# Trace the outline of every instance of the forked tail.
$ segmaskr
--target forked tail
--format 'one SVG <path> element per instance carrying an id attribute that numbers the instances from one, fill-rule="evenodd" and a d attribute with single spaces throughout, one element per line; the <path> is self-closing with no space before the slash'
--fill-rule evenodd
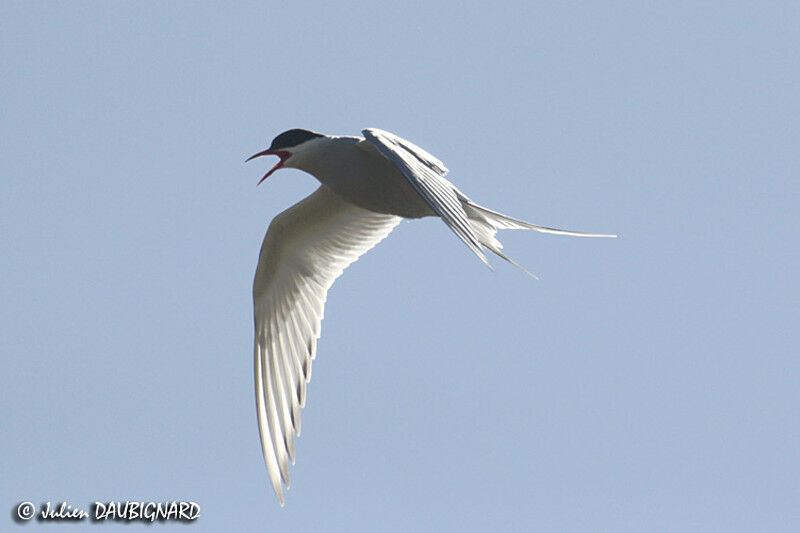
<path id="1" fill-rule="evenodd" d="M 499 229 L 526 229 L 547 233 L 581 237 L 594 237 L 613 238 L 617 235 L 605 234 L 594 234 L 551 228 L 528 223 L 491 210 L 476 204 L 463 195 L 459 194 L 459 199 L 467 215 L 469 221 L 481 245 L 538 280 L 538 278 L 503 253 L 501 242 L 496 238 L 496 234 Z"/>

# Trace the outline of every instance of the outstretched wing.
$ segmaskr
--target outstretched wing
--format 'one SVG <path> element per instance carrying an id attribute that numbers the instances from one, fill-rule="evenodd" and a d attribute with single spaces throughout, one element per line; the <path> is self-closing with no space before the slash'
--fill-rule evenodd
<path id="1" fill-rule="evenodd" d="M 344 269 L 388 235 L 401 219 L 395 216 L 371 212 L 344 202 L 323 185 L 308 197 L 276 216 L 270 225 L 262 245 L 253 286 L 255 328 L 254 360 L 256 404 L 262 448 L 270 480 L 281 504 L 284 503 L 282 482 L 289 488 L 289 460 L 294 464 L 295 453 L 294 436 L 300 434 L 300 410 L 305 404 L 306 392 L 320 328 L 327 291 Z"/>
<path id="2" fill-rule="evenodd" d="M 430 206 L 436 214 L 440 216 L 450 228 L 485 264 L 491 268 L 482 250 L 479 239 L 469 221 L 466 213 L 458 197 L 459 192 L 444 176 L 448 171 L 440 161 L 427 152 L 410 142 L 395 135 L 375 128 L 361 130 L 366 140 L 374 145 L 380 153 L 395 165 L 414 188 Z"/>

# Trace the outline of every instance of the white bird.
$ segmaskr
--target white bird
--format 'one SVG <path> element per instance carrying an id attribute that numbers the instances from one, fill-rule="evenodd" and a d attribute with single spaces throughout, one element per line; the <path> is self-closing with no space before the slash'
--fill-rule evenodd
<path id="1" fill-rule="evenodd" d="M 329 136 L 301 129 L 289 130 L 277 136 L 268 149 L 254 155 L 247 160 L 266 155 L 277 155 L 280 161 L 262 177 L 259 184 L 281 167 L 301 169 L 321 181 L 321 186 L 309 196 L 276 216 L 271 223 L 263 241 L 253 284 L 255 330 L 254 361 L 256 405 L 262 449 L 269 477 L 281 505 L 284 501 L 282 481 L 289 488 L 289 462 L 295 462 L 295 435 L 300 436 L 300 411 L 306 400 L 306 385 L 309 381 L 327 293 L 336 278 L 353 262 L 387 236 L 402 219 L 438 216 L 489 268 L 484 248 L 520 267 L 500 251 L 502 246 L 495 236 L 498 229 L 532 229 L 540 232 L 585 237 L 615 237 L 611 235 L 590 234 L 543 227 L 509 217 L 476 204 L 443 177 L 449 172 L 440 161 L 412 143 L 385 131 L 372 128 L 361 131 L 365 137 Z"/>

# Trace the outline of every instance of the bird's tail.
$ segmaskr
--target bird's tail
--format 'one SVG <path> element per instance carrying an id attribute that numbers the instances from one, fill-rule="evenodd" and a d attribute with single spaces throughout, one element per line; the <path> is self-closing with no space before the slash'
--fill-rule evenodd
<path id="1" fill-rule="evenodd" d="M 476 204 L 463 195 L 459 195 L 459 199 L 467 215 L 469 221 L 481 245 L 500 257 L 519 268 L 536 279 L 539 279 L 523 267 L 511 259 L 502 252 L 502 243 L 496 238 L 496 234 L 499 229 L 526 229 L 547 233 L 581 237 L 616 237 L 616 235 L 604 234 L 593 234 L 552 228 L 533 224 L 507 216 Z"/>

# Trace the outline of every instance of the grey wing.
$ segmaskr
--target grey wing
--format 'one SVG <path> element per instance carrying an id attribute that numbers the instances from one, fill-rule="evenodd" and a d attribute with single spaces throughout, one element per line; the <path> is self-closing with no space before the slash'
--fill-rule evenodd
<path id="1" fill-rule="evenodd" d="M 345 268 L 388 235 L 400 221 L 400 217 L 371 212 L 345 202 L 322 186 L 308 197 L 281 213 L 272 221 L 262 244 L 253 287 L 255 328 L 254 361 L 256 403 L 262 449 L 270 480 L 280 502 L 284 503 L 282 482 L 289 488 L 289 460 L 294 464 L 295 453 L 294 436 L 300 434 L 300 409 L 305 404 L 306 385 L 310 378 L 311 362 L 314 358 L 328 289 Z"/>
<path id="2" fill-rule="evenodd" d="M 485 264 L 491 268 L 484 254 L 479 240 L 459 199 L 459 190 L 443 177 L 448 171 L 440 161 L 427 152 L 410 142 L 395 135 L 375 128 L 361 130 L 366 140 L 374 145 L 381 154 L 395 165 L 414 188 L 430 206 L 436 214 L 440 216 L 449 227 Z"/>

